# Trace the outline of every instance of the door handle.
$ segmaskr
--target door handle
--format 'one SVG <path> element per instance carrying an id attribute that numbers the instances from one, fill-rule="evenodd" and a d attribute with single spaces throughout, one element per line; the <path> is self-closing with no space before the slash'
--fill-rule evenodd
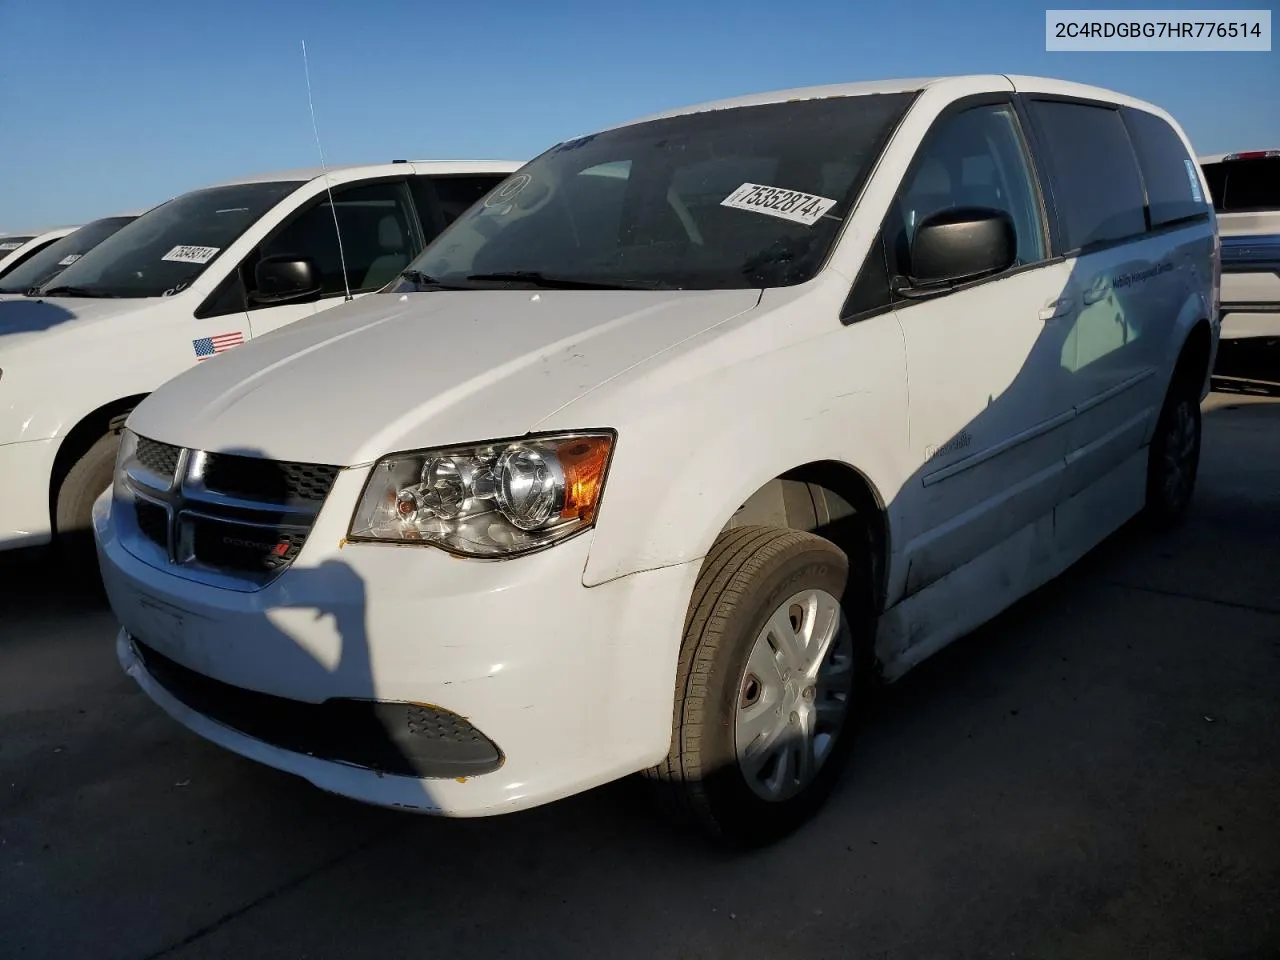
<path id="1" fill-rule="evenodd" d="M 1074 304 L 1074 297 L 1070 294 L 1064 294 L 1058 298 L 1050 301 L 1038 313 L 1039 320 L 1047 322 L 1070 313 Z"/>

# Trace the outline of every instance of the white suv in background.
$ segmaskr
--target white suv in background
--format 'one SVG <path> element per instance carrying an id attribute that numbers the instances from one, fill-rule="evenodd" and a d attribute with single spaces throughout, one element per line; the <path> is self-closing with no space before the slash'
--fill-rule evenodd
<path id="1" fill-rule="evenodd" d="M 746 844 L 777 838 L 815 812 L 837 780 L 869 682 L 894 678 L 1057 574 L 1139 511 L 1166 525 L 1187 511 L 1199 462 L 1200 408 L 1217 339 L 1218 264 L 1213 209 L 1184 133 L 1161 109 L 1102 89 L 1029 77 L 978 76 L 789 90 L 683 109 L 561 143 L 538 157 L 440 235 L 387 290 L 204 364 L 158 389 L 128 416 L 113 491 L 95 504 L 95 529 L 123 667 L 173 717 L 214 742 L 343 795 L 405 810 L 470 817 L 528 808 L 644 769 L 715 834 Z"/>
<path id="2" fill-rule="evenodd" d="M 73 261 L 29 298 L 0 301 L 0 530 L 0 550 L 48 542 L 54 533 L 88 535 L 92 502 L 110 485 L 120 424 L 142 397 L 175 375 L 219 353 L 386 285 L 451 221 L 519 166 L 506 161 L 449 161 L 382 164 L 299 171 L 244 178 L 183 194 L 140 216 Z"/>
<path id="3" fill-rule="evenodd" d="M 1280 393 L 1280 149 L 1235 152 L 1200 159 L 1214 200 L 1222 243 L 1222 341 L 1214 372 L 1215 387 L 1259 393 Z"/>

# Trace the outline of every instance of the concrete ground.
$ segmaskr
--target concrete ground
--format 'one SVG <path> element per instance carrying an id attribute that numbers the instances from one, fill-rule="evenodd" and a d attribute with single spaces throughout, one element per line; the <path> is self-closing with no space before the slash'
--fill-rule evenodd
<path id="1" fill-rule="evenodd" d="M 188 734 L 151 705 L 115 665 L 111 613 L 69 594 L 38 557 L 9 555 L 0 560 L 0 958 L 440 957 L 779 958 L 1271 958 L 1280 948 L 1280 402 L 1214 395 L 1206 405 L 1204 464 L 1194 514 L 1182 530 L 1162 538 L 1124 530 L 1064 576 L 977 633 L 949 648 L 891 690 L 863 738 L 841 789 L 819 819 L 779 846 L 744 857 L 715 854 L 651 816 L 631 782 L 533 811 L 492 820 L 440 821 L 365 808 L 228 754 Z"/>

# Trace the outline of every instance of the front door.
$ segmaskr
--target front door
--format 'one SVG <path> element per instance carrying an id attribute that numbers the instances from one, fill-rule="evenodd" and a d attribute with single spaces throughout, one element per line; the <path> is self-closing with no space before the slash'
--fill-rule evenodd
<path id="1" fill-rule="evenodd" d="M 914 594 L 1037 521 L 1046 522 L 1060 495 L 1071 410 L 1063 387 L 1062 345 L 1076 309 L 1065 264 L 1048 262 L 1047 230 L 1017 115 L 1008 102 L 970 108 L 940 122 L 925 141 L 886 222 L 885 236 L 891 272 L 909 275 L 909 245 L 920 220 L 942 210 L 974 205 L 1008 212 L 1017 233 L 1017 263 L 1003 275 L 927 300 L 899 300 L 894 310 L 903 333 L 907 357 L 910 447 L 916 470 L 903 489 L 901 542 L 907 567 L 906 595 Z"/>
<path id="2" fill-rule="evenodd" d="M 249 320 L 255 337 L 345 302 L 349 294 L 353 298 L 375 291 L 395 279 L 422 248 L 407 189 L 401 180 L 339 186 L 332 191 L 332 204 L 325 193 L 279 227 L 247 257 L 241 269 L 249 295 Z M 253 301 L 253 267 L 263 256 L 288 255 L 310 258 L 321 286 L 319 295 L 297 303 L 255 305 Z"/>

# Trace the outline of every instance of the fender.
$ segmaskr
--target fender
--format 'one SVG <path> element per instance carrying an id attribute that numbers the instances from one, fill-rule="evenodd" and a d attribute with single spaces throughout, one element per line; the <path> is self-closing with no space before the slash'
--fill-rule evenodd
<path id="1" fill-rule="evenodd" d="M 636 572 L 700 560 L 739 507 L 757 490 L 783 473 L 816 461 L 832 461 L 852 467 L 864 476 L 891 510 L 898 489 L 911 472 L 908 460 L 905 349 L 897 319 L 889 313 L 843 328 L 834 305 L 843 294 L 845 281 L 836 275 L 826 290 L 800 296 L 732 331 L 706 337 L 701 345 L 653 370 L 638 371 L 579 413 L 577 402 L 561 413 L 567 421 L 614 423 L 619 435 L 583 580 L 589 587 Z M 804 327 L 821 331 L 781 347 L 775 343 L 786 331 Z M 736 358 L 698 376 L 710 356 Z"/>

